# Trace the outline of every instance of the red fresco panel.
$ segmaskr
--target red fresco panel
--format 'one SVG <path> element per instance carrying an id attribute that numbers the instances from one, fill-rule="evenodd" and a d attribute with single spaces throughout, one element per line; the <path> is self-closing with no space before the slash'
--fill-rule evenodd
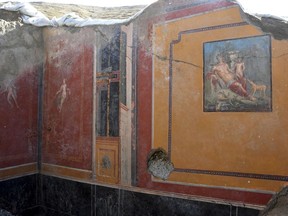
<path id="1" fill-rule="evenodd" d="M 147 173 L 147 166 L 146 162 L 147 160 L 147 156 L 151 148 L 151 144 L 147 145 L 148 143 L 152 143 L 152 135 L 151 131 L 152 119 L 152 74 L 148 72 L 152 71 L 152 58 L 145 54 L 145 48 L 138 46 L 139 51 L 138 55 L 138 59 L 141 60 L 142 64 L 138 64 L 138 86 L 137 90 L 138 94 L 138 99 L 139 97 L 137 108 L 139 114 L 138 117 L 138 132 L 137 130 L 138 138 L 138 145 L 139 151 L 137 151 L 138 173 L 142 176 L 138 180 L 139 185 L 144 186 L 150 182 L 151 177 Z"/>
<path id="2" fill-rule="evenodd" d="M 37 73 L 39 68 L 35 67 L 29 70 L 21 72 L 12 80 L 10 84 L 6 86 L 7 88 L 2 89 L 0 96 L 0 149 L 0 168 L 20 165 L 22 164 L 36 162 L 37 144 L 37 124 L 38 90 L 38 77 Z"/>
<path id="3" fill-rule="evenodd" d="M 43 162 L 76 168 L 85 169 L 91 169 L 92 124 L 92 101 L 93 61 L 93 47 L 86 38 L 86 34 L 74 33 L 63 33 L 56 35 L 52 35 L 50 39 L 46 41 L 47 49 L 44 84 L 44 111 L 43 116 L 44 120 L 43 125 Z"/>

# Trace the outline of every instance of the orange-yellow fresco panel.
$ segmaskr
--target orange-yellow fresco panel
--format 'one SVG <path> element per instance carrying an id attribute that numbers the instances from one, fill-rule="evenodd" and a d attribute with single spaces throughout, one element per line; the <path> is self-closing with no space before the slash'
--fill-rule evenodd
<path id="1" fill-rule="evenodd" d="M 162 147 L 168 150 L 169 92 L 169 81 L 172 77 L 172 105 L 171 158 L 176 168 L 261 174 L 288 176 L 287 166 L 288 162 L 287 154 L 288 150 L 287 140 L 288 120 L 288 103 L 285 95 L 288 91 L 288 64 L 287 57 L 288 45 L 287 41 L 277 41 L 272 38 L 272 103 L 273 107 L 272 112 L 231 112 L 227 113 L 215 112 L 203 112 L 203 46 L 204 42 L 263 35 L 258 29 L 250 25 L 234 26 L 236 27 L 201 31 L 189 34 L 183 34 L 180 41 L 173 46 L 173 56 L 172 67 L 173 75 L 169 78 L 169 61 L 153 56 L 153 148 Z M 179 32 L 203 27 L 243 22 L 238 9 L 233 7 L 225 10 L 220 10 L 167 23 L 158 24 L 154 28 L 154 34 L 153 49 L 163 56 L 169 56 L 169 49 L 170 43 L 178 38 Z M 198 175 L 174 172 L 170 177 L 169 181 L 186 184 L 200 184 L 216 186 L 243 188 L 261 190 L 277 190 L 286 182 L 254 179 L 254 180 L 242 178 L 222 176 Z M 166 32 L 164 37 L 162 32 Z M 161 52 L 161 47 L 165 47 Z"/>

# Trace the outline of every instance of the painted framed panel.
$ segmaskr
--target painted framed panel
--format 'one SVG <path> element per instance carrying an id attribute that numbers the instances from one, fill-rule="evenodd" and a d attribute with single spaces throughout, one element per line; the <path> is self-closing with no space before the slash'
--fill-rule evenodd
<path id="1" fill-rule="evenodd" d="M 204 112 L 272 112 L 272 92 L 271 69 L 271 39 L 269 35 L 264 35 L 262 36 L 258 36 L 219 41 L 207 42 L 203 44 L 204 64 L 204 74 L 203 78 L 204 86 Z"/>
<path id="2" fill-rule="evenodd" d="M 118 137 L 97 137 L 96 140 L 96 159 L 97 157 L 96 165 L 97 169 L 96 172 L 96 176 L 97 180 L 108 183 L 112 183 L 117 184 L 119 181 L 119 143 L 120 141 Z"/>

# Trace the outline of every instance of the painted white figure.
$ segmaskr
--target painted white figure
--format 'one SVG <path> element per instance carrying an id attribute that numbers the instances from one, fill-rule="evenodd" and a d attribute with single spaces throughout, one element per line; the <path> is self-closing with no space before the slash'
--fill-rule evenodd
<path id="1" fill-rule="evenodd" d="M 56 92 L 57 100 L 57 108 L 59 112 L 61 112 L 63 105 L 64 102 L 67 96 L 67 93 L 70 94 L 70 90 L 67 88 L 66 79 L 63 79 L 62 85 L 61 85 L 59 90 Z"/>
<path id="2" fill-rule="evenodd" d="M 4 89 L 0 92 L 2 93 L 6 93 L 7 91 L 7 100 L 11 107 L 13 108 L 14 106 L 15 105 L 19 110 L 20 108 L 17 101 L 17 93 L 15 85 L 14 86 L 13 81 L 11 81 L 7 83 L 4 83 Z"/>

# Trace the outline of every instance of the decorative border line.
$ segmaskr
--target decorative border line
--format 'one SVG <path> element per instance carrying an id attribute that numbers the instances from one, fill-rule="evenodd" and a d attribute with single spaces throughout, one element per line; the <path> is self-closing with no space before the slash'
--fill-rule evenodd
<path id="1" fill-rule="evenodd" d="M 176 172 L 181 172 L 197 174 L 216 175 L 226 176 L 235 177 L 249 178 L 266 180 L 283 181 L 288 181 L 288 176 L 287 176 L 265 174 L 244 173 L 238 172 L 219 171 L 206 170 L 190 169 L 186 169 L 176 168 L 173 170 Z"/>
<path id="2" fill-rule="evenodd" d="M 173 81 L 173 51 L 174 45 L 178 44 L 181 40 L 183 35 L 197 33 L 199 32 L 215 30 L 225 28 L 231 28 L 248 25 L 248 22 L 241 22 L 237 23 L 227 24 L 221 25 L 201 28 L 182 31 L 178 33 L 178 38 L 170 42 L 169 65 L 169 105 L 168 130 L 168 157 L 171 158 L 172 146 L 172 101 L 173 85 L 172 87 Z M 249 178 L 266 180 L 281 181 L 288 181 L 288 176 L 274 175 L 266 174 L 244 173 L 239 172 L 217 171 L 209 170 L 191 169 L 187 169 L 175 168 L 173 172 L 181 172 L 197 174 L 215 175 L 222 176 Z"/>

